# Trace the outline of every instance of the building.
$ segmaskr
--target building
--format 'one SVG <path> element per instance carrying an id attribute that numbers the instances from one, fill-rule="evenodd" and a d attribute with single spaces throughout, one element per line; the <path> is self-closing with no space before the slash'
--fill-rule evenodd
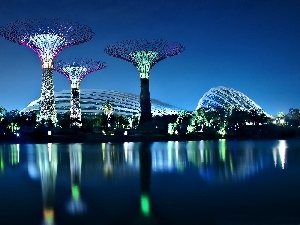
<path id="1" fill-rule="evenodd" d="M 226 87 L 222 86 L 218 86 L 218 87 L 211 88 L 208 92 L 207 91 L 199 101 L 196 109 L 203 108 L 222 108 L 226 110 L 231 109 L 229 108 L 234 108 L 238 109 L 242 111 L 246 111 L 250 112 L 250 110 L 254 110 L 261 114 L 265 113 L 265 115 L 269 116 L 262 108 L 244 94 L 231 88 Z"/>
<path id="2" fill-rule="evenodd" d="M 113 105 L 114 114 L 118 115 L 129 116 L 139 114 L 140 108 L 140 96 L 135 94 L 111 90 L 93 89 L 80 89 L 80 101 L 82 114 L 97 114 L 102 113 L 102 107 L 107 100 Z M 151 98 L 151 110 L 153 116 L 160 115 L 169 115 L 176 114 L 182 110 L 173 106 Z M 55 98 L 56 107 L 57 113 L 62 114 L 70 111 L 70 103 L 71 97 L 70 90 L 63 90 L 54 94 Z M 33 101 L 25 108 L 20 111 L 24 113 L 32 111 L 39 111 L 39 106 L 40 98 Z"/>

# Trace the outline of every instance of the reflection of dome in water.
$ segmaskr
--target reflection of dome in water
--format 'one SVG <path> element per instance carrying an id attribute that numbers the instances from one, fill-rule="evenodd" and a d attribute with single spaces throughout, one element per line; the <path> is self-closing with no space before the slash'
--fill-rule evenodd
<path id="1" fill-rule="evenodd" d="M 67 204 L 66 206 L 67 212 L 73 215 L 78 215 L 86 213 L 87 209 L 86 210 L 86 205 L 83 201 L 82 199 L 71 199 Z"/>
<path id="2" fill-rule="evenodd" d="M 220 139 L 219 141 L 211 141 L 189 142 L 187 146 L 187 151 L 188 161 L 197 168 L 201 177 L 211 183 L 222 183 L 239 181 L 248 179 L 252 176 L 258 173 L 268 166 L 272 164 L 271 155 L 268 151 L 258 151 L 254 149 L 251 141 L 243 141 L 239 142 Z"/>
<path id="3" fill-rule="evenodd" d="M 113 105 L 115 114 L 129 116 L 139 114 L 140 108 L 139 100 L 141 96 L 134 94 L 128 93 L 115 91 L 111 90 L 93 89 L 81 89 L 80 92 L 80 101 L 82 113 L 91 114 L 95 114 L 102 113 L 102 107 L 105 102 L 108 101 Z M 153 99 L 151 99 L 151 106 L 153 115 L 160 115 L 177 114 L 181 109 L 175 107 L 166 103 Z M 64 113 L 69 112 L 70 108 L 70 90 L 64 90 L 59 92 L 55 92 L 55 96 L 56 108 L 58 113 Z M 39 106 L 40 98 L 33 101 L 25 108 L 20 112 L 39 111 Z"/>
<path id="4" fill-rule="evenodd" d="M 217 87 L 215 87 L 210 89 L 209 91 L 205 93 L 198 103 L 197 109 L 202 108 L 213 108 L 220 107 L 226 109 L 233 108 L 237 108 L 240 110 L 246 111 L 255 110 L 259 112 L 260 113 L 264 113 L 268 115 L 263 109 L 252 100 L 242 93 L 233 89 L 234 88 L 229 88 L 221 86 Z"/>
<path id="5" fill-rule="evenodd" d="M 37 166 L 36 168 L 36 164 L 28 163 L 28 173 L 31 179 L 32 179 L 36 180 L 40 178 L 40 176 Z"/>
<path id="6" fill-rule="evenodd" d="M 241 165 L 236 168 L 232 170 L 231 169 L 228 165 L 223 165 L 223 167 L 218 168 L 218 166 L 203 166 L 205 167 L 199 169 L 200 176 L 204 178 L 206 180 L 212 183 L 223 183 L 235 181 L 238 181 L 246 179 L 259 172 L 259 171 L 263 169 L 257 164 L 253 164 L 249 165 Z"/>
<path id="7" fill-rule="evenodd" d="M 247 154 L 239 154 L 234 161 L 233 153 L 231 156 L 228 155 L 225 161 L 221 159 L 215 158 L 211 161 L 200 166 L 199 169 L 200 176 L 206 180 L 212 183 L 223 183 L 243 180 L 247 179 L 256 174 L 264 168 L 264 162 L 259 157 L 255 157 L 251 152 Z"/>

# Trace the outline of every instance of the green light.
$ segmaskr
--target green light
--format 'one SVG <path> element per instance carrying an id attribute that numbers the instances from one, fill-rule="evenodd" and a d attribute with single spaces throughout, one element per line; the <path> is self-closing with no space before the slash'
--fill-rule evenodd
<path id="1" fill-rule="evenodd" d="M 14 132 L 19 130 L 20 128 L 20 126 L 16 123 L 12 123 L 14 122 L 10 123 L 7 127 L 13 134 Z"/>
<path id="2" fill-rule="evenodd" d="M 205 158 L 205 163 L 209 163 L 208 162 L 209 158 L 208 160 L 209 156 L 209 152 L 208 149 L 206 149 L 204 150 Z"/>
<path id="3" fill-rule="evenodd" d="M 77 185 L 73 185 L 72 188 L 72 198 L 76 200 L 78 200 L 80 197 L 80 190 L 78 186 Z"/>
<path id="4" fill-rule="evenodd" d="M 49 225 L 54 224 L 54 213 L 53 209 L 44 209 L 44 218 L 45 224 Z"/>
<path id="5" fill-rule="evenodd" d="M 231 155 L 230 157 L 230 165 L 231 173 L 233 170 L 233 163 Z"/>
<path id="6" fill-rule="evenodd" d="M 226 134 L 225 125 L 224 127 L 220 127 L 220 129 L 216 132 L 220 135 L 222 136 L 220 137 L 224 137 Z"/>
<path id="7" fill-rule="evenodd" d="M 188 125 L 187 128 L 187 135 L 189 133 L 193 133 L 195 129 L 196 128 L 192 125 Z"/>
<path id="8" fill-rule="evenodd" d="M 17 165 L 19 162 L 19 157 L 18 146 L 16 145 L 12 145 L 10 148 L 10 161 L 11 165 Z"/>
<path id="9" fill-rule="evenodd" d="M 150 203 L 149 196 L 144 194 L 142 194 L 140 199 L 141 209 L 143 215 L 146 216 L 150 216 Z"/>
<path id="10" fill-rule="evenodd" d="M 225 161 L 226 159 L 226 139 L 219 139 L 219 145 L 220 157 L 222 161 Z"/>
<path id="11" fill-rule="evenodd" d="M 4 170 L 4 159 L 2 149 L 0 151 L 0 169 L 2 173 Z"/>
<path id="12" fill-rule="evenodd" d="M 159 53 L 154 51 L 134 51 L 136 52 L 132 52 L 129 54 L 132 59 L 137 63 L 137 68 L 140 73 L 140 78 L 150 79 L 149 78 L 149 73 L 155 61 L 159 55 Z"/>

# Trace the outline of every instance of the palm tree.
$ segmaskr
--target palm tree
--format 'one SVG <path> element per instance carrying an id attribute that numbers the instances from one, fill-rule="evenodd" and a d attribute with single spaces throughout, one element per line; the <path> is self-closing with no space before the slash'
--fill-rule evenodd
<path id="1" fill-rule="evenodd" d="M 111 127 L 110 121 L 111 117 L 112 116 L 114 112 L 114 108 L 112 104 L 107 100 L 104 104 L 103 103 L 102 109 L 107 118 L 107 122 L 108 128 Z"/>
<path id="2" fill-rule="evenodd" d="M 4 118 L 4 117 L 7 112 L 7 111 L 4 107 L 0 106 L 0 123 Z"/>

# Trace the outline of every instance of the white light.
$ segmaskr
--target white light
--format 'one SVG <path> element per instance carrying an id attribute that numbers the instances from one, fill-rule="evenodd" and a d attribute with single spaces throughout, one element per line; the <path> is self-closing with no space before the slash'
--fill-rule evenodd
<path id="1" fill-rule="evenodd" d="M 52 144 L 53 143 L 49 143 L 47 144 L 48 150 L 48 156 L 49 162 L 51 162 L 52 156 L 51 152 Z"/>
<path id="2" fill-rule="evenodd" d="M 280 140 L 279 142 L 278 149 L 281 162 L 282 166 L 282 168 L 283 170 L 285 166 L 286 156 L 285 158 L 286 154 L 287 144 L 285 140 Z"/>
<path id="3" fill-rule="evenodd" d="M 52 132 L 50 131 L 48 131 L 48 135 L 51 136 L 52 134 Z"/>
<path id="4" fill-rule="evenodd" d="M 65 44 L 65 38 L 60 36 L 56 34 L 35 34 L 37 35 L 30 36 L 30 38 L 29 42 L 34 46 L 36 46 L 36 50 L 40 51 L 39 52 L 40 58 L 42 61 L 42 67 L 45 68 L 52 68 L 53 66 L 53 59 L 62 46 Z"/>

